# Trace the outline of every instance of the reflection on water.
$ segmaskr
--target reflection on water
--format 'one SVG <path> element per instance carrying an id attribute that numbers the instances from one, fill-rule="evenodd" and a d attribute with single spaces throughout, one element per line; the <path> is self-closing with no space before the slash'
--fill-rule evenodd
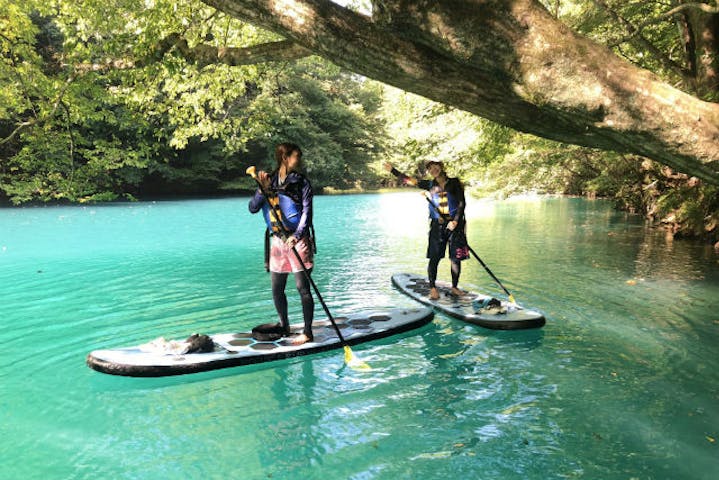
<path id="1" fill-rule="evenodd" d="M 90 349 L 141 343 L 156 337 L 181 338 L 191 333 L 243 330 L 274 319 L 268 276 L 262 268 L 262 220 L 246 212 L 246 199 L 0 210 L 0 278 L 3 360 L 0 364 L 2 421 L 0 447 L 7 478 L 345 478 L 368 479 L 476 477 L 505 479 L 548 478 L 714 478 L 719 430 L 719 364 L 716 348 L 719 332 L 719 279 L 716 254 L 706 245 L 670 240 L 635 217 L 612 211 L 608 203 L 579 199 L 532 199 L 470 203 L 468 237 L 474 249 L 521 303 L 546 313 L 547 325 L 539 331 L 490 331 L 441 315 L 421 330 L 352 348 L 373 369 L 360 373 L 344 366 L 341 350 L 246 368 L 159 379 L 115 378 L 89 370 L 82 362 Z M 333 314 L 368 307 L 416 305 L 390 285 L 391 273 L 425 272 L 426 201 L 414 191 L 396 194 L 316 198 L 317 265 L 313 275 Z M 502 296 L 502 291 L 473 259 L 463 264 L 462 285 Z M 302 314 L 296 293 L 288 287 L 291 317 L 298 321 Z M 440 264 L 440 278 L 449 279 L 449 263 Z"/>

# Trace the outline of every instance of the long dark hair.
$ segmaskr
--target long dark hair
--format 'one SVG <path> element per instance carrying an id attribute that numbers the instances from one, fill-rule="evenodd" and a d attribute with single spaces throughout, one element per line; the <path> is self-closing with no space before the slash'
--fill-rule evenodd
<path id="1" fill-rule="evenodd" d="M 302 152 L 300 148 L 297 144 L 286 142 L 284 142 L 277 145 L 275 151 L 276 169 L 277 167 L 278 171 L 282 164 L 283 159 L 291 155 L 296 150 L 301 160 Z"/>

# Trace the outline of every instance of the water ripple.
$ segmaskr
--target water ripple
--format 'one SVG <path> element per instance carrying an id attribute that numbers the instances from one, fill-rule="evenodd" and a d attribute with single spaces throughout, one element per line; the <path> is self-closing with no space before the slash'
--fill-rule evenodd
<path id="1" fill-rule="evenodd" d="M 345 367 L 341 350 L 261 365 L 173 378 L 139 379 L 104 376 L 84 366 L 85 355 L 92 349 L 136 344 L 158 337 L 183 338 L 191 333 L 245 330 L 275 318 L 267 274 L 262 267 L 262 220 L 246 213 L 246 198 L 208 201 L 153 203 L 94 207 L 0 210 L 0 342 L 3 346 L 0 399 L 3 434 L 14 441 L 0 443 L 0 456 L 11 459 L 3 473 L 9 478 L 198 478 L 239 473 L 248 478 L 439 478 L 456 477 L 521 478 L 573 477 L 615 479 L 633 477 L 708 479 L 715 469 L 719 390 L 717 357 L 719 280 L 715 253 L 687 242 L 668 242 L 629 217 L 614 213 L 607 204 L 576 199 L 526 200 L 495 203 L 469 201 L 469 242 L 521 303 L 544 312 L 548 321 L 543 330 L 492 332 L 439 314 L 423 329 L 352 348 L 373 370 L 361 372 Z M 416 305 L 390 285 L 390 275 L 400 271 L 425 272 L 426 202 L 415 192 L 396 194 L 317 198 L 316 221 L 320 248 L 313 276 L 333 315 L 362 308 Z M 504 296 L 503 292 L 474 259 L 463 264 L 462 285 Z M 287 289 L 292 319 L 301 319 L 299 300 L 291 282 Z M 440 263 L 440 279 L 449 278 L 449 263 Z M 316 317 L 325 315 L 317 303 Z"/>

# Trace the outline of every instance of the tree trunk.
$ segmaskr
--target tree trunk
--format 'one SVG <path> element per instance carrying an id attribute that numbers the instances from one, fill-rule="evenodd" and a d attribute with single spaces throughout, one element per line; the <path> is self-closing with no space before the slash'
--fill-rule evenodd
<path id="1" fill-rule="evenodd" d="M 719 105 L 701 101 L 662 82 L 651 73 L 625 62 L 606 48 L 576 34 L 555 19 L 536 0 L 412 1 L 374 1 L 376 16 L 372 19 L 325 0 L 201 0 L 206 3 L 235 17 L 275 32 L 348 70 L 478 115 L 514 129 L 562 142 L 646 156 L 714 184 L 719 184 Z"/>
<path id="2" fill-rule="evenodd" d="M 687 28 L 686 33 L 686 45 L 696 83 L 695 87 L 700 96 L 716 96 L 719 91 L 719 14 L 706 12 L 699 9 L 688 9 L 683 12 Z"/>

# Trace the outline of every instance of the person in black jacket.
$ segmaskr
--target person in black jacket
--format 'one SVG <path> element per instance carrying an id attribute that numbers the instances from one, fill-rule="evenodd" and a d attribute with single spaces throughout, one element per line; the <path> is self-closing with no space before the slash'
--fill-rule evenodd
<path id="1" fill-rule="evenodd" d="M 397 177 L 401 183 L 421 188 L 428 191 L 430 226 L 427 251 L 428 265 L 428 276 L 430 288 L 430 299 L 439 299 L 439 294 L 435 285 L 439 261 L 445 257 L 448 244 L 450 253 L 452 285 L 451 294 L 459 297 L 463 292 L 457 288 L 461 272 L 461 261 L 469 257 L 469 251 L 465 234 L 466 224 L 464 212 L 466 204 L 463 185 L 458 178 L 447 176 L 442 161 L 429 161 L 426 165 L 428 173 L 432 176 L 432 180 L 426 180 L 410 177 L 397 170 L 389 163 L 385 163 L 385 169 Z"/>
<path id="2" fill-rule="evenodd" d="M 262 210 L 270 237 L 269 260 L 273 300 L 285 335 L 290 334 L 290 328 L 285 290 L 288 274 L 293 273 L 302 304 L 304 327 L 302 334 L 292 338 L 291 343 L 297 345 L 313 341 L 312 324 L 314 313 L 314 302 L 310 288 L 310 283 L 303 272 L 303 264 L 311 274 L 314 249 L 312 231 L 313 190 L 309 180 L 300 172 L 302 153 L 300 147 L 291 143 L 281 143 L 276 147 L 275 156 L 277 167 L 272 173 L 261 171 L 257 173 L 258 180 L 269 198 L 265 198 L 259 187 L 249 202 L 249 211 L 254 214 Z M 298 261 L 292 249 L 297 251 L 302 261 Z M 276 217 L 275 212 L 280 212 L 280 218 Z"/>

